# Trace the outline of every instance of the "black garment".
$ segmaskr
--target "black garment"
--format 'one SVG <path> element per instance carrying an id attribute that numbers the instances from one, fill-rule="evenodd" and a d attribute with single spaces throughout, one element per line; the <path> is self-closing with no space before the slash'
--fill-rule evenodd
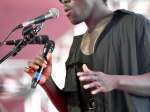
<path id="1" fill-rule="evenodd" d="M 93 63 L 91 63 L 92 67 L 89 69 L 96 71 L 101 71 L 107 74 L 129 75 L 133 76 L 134 75 L 144 74 L 145 73 L 150 72 L 150 21 L 143 16 L 139 14 L 135 14 L 135 13 L 124 10 L 116 10 L 111 20 L 102 32 L 97 41 L 96 42 L 93 57 Z M 79 48 L 83 35 L 74 37 L 73 43 L 70 50 L 69 56 L 66 62 L 66 70 L 67 70 L 65 86 L 63 90 L 67 93 L 68 108 L 68 112 L 150 112 L 150 102 L 149 97 L 145 97 L 132 94 L 117 90 L 112 91 L 107 93 L 100 93 L 93 95 L 88 94 L 86 102 L 91 99 L 95 98 L 96 108 L 93 110 L 86 111 L 87 107 L 88 107 L 83 96 L 84 96 L 82 83 L 79 81 L 76 75 L 77 72 L 81 70 L 77 69 L 78 63 L 80 57 L 76 57 L 79 52 Z"/>

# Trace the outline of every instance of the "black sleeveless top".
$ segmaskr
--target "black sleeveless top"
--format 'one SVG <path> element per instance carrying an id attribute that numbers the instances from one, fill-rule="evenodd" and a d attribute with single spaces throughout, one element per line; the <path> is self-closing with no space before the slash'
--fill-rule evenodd
<path id="1" fill-rule="evenodd" d="M 100 104 L 101 96 L 100 94 L 98 99 L 97 99 L 94 97 L 96 96 L 91 94 L 92 89 L 96 89 L 95 88 L 89 89 L 84 89 L 83 86 L 84 85 L 90 82 L 83 81 L 79 81 L 79 79 L 76 73 L 79 72 L 83 71 L 82 66 L 84 64 L 86 64 L 89 69 L 92 70 L 93 70 L 93 54 L 89 55 L 86 55 L 81 52 L 80 45 L 82 37 L 81 36 L 78 46 L 76 46 L 76 50 L 71 50 L 75 55 L 75 59 L 74 63 L 66 64 L 66 67 L 67 71 L 72 72 L 66 76 L 66 84 L 68 85 L 64 87 L 71 87 L 70 89 L 68 88 L 64 88 L 65 92 L 66 90 L 67 96 L 68 112 L 97 112 L 94 110 L 99 108 L 96 108 L 99 104 L 102 108 L 102 104 Z M 67 90 L 68 89 L 70 90 Z"/>
<path id="2" fill-rule="evenodd" d="M 80 45 L 83 35 L 75 36 L 69 54 L 69 56 L 66 62 L 66 78 L 65 85 L 63 90 L 66 94 L 68 110 L 68 112 L 150 112 L 150 101 L 149 96 L 141 96 L 128 93 L 123 91 L 115 90 L 105 93 L 99 93 L 95 95 L 90 95 L 91 89 L 86 90 L 82 89 L 85 82 L 80 82 L 76 74 L 78 71 L 82 71 L 81 67 L 84 62 L 90 69 L 94 71 L 100 71 L 109 74 L 127 75 L 133 76 L 150 72 L 150 43 L 149 39 L 150 37 L 150 33 L 148 29 L 150 29 L 150 21 L 144 17 L 138 14 L 131 12 L 123 10 L 116 10 L 111 21 L 104 30 L 101 34 L 96 42 L 94 51 L 93 55 L 87 56 L 82 54 L 80 50 Z M 93 110 L 90 110 L 89 106 L 93 108 Z M 141 30 L 146 30 L 142 32 Z M 93 64 L 93 69 L 92 67 Z"/>
<path id="3" fill-rule="evenodd" d="M 77 82 L 77 86 L 78 90 L 79 93 L 78 93 L 80 101 L 80 107 L 82 111 L 88 110 L 88 105 L 89 107 L 88 103 L 89 101 L 92 97 L 90 89 L 83 89 L 83 85 L 84 85 L 88 82 L 79 81 L 78 77 L 76 78 Z M 84 64 L 86 64 L 87 65 L 89 69 L 94 70 L 92 69 L 93 65 L 93 54 L 89 55 L 86 55 L 81 52 L 80 46 L 79 44 L 77 51 L 76 57 L 78 60 L 78 62 L 76 68 L 76 73 L 79 72 L 83 71 L 82 66 Z"/>

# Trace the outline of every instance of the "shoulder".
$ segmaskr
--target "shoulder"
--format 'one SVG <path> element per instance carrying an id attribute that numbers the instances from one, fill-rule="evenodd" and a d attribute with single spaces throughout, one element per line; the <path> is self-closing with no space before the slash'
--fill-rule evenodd
<path id="1" fill-rule="evenodd" d="M 80 35 L 78 35 L 73 37 L 73 41 L 71 46 L 70 51 L 74 51 L 74 50 L 81 41 L 83 37 L 84 34 Z"/>
<path id="2" fill-rule="evenodd" d="M 76 47 L 76 44 L 80 43 L 82 39 L 84 34 L 81 35 L 78 35 L 73 37 L 73 41 L 72 46 L 74 46 L 75 45 Z"/>
<path id="3" fill-rule="evenodd" d="M 139 13 L 135 13 L 135 12 L 123 9 L 119 9 L 119 10 L 114 11 L 114 19 L 119 18 L 120 18 L 118 22 L 121 22 L 119 23 L 124 24 L 135 27 L 140 27 L 142 24 L 142 26 L 145 25 L 146 25 L 146 26 L 150 24 L 150 20 L 143 15 Z"/>
<path id="4" fill-rule="evenodd" d="M 149 18 L 147 18 L 143 15 L 139 13 L 135 13 L 135 12 L 123 9 L 119 9 L 115 11 L 114 10 L 114 14 L 119 14 L 126 15 L 132 17 L 133 17 L 138 20 L 146 20 L 150 21 L 150 20 L 147 19 Z"/>
<path id="5" fill-rule="evenodd" d="M 84 34 L 80 34 L 82 35 L 77 35 L 73 37 L 73 40 L 78 40 L 82 39 Z"/>

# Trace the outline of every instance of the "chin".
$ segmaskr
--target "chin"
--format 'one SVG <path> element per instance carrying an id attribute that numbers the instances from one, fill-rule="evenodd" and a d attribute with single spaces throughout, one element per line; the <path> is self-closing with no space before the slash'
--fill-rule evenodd
<path id="1" fill-rule="evenodd" d="M 74 25 L 76 25 L 80 23 L 74 22 L 70 22 Z"/>
<path id="2" fill-rule="evenodd" d="M 74 20 L 70 20 L 70 22 L 74 25 L 76 25 L 82 23 L 84 21 Z"/>

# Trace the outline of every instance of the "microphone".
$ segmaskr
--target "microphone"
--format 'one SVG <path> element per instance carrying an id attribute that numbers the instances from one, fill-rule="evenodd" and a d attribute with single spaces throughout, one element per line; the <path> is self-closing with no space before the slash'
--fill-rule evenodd
<path id="1" fill-rule="evenodd" d="M 38 35 L 40 36 L 36 36 L 31 40 L 32 41 L 27 44 L 45 44 L 48 39 L 49 41 L 49 37 L 46 35 Z M 3 45 L 16 45 L 23 39 L 19 39 L 15 40 L 10 40 L 3 43 Z M 1 45 L 1 41 L 0 43 Z"/>
<path id="2" fill-rule="evenodd" d="M 48 40 L 45 44 L 43 50 L 42 56 L 46 59 L 46 57 L 48 53 L 52 53 L 54 49 L 55 45 L 54 41 L 50 40 Z M 32 88 L 34 89 L 34 87 L 35 89 L 40 80 L 41 79 L 44 68 L 40 67 L 39 68 L 35 73 L 32 80 L 31 87 Z"/>
<path id="3" fill-rule="evenodd" d="M 51 8 L 48 12 L 44 14 L 32 19 L 22 23 L 23 24 L 18 25 L 18 28 L 20 28 L 28 26 L 34 24 L 41 23 L 48 19 L 54 19 L 58 18 L 59 14 L 59 13 L 58 9 L 54 8 Z"/>

